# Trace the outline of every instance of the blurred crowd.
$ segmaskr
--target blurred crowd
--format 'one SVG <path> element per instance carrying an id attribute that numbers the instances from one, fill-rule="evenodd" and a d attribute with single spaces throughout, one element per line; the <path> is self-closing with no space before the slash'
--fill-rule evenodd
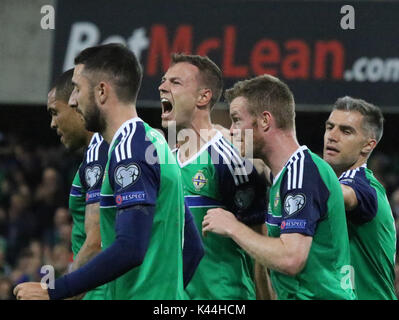
<path id="1" fill-rule="evenodd" d="M 0 135 L 0 300 L 13 299 L 12 290 L 18 283 L 29 281 L 40 281 L 43 274 L 39 273 L 43 265 L 53 265 L 56 277 L 67 272 L 72 257 L 70 239 L 71 238 L 72 222 L 68 209 L 69 190 L 71 182 L 80 162 L 81 156 L 68 153 L 62 145 L 55 147 L 45 147 L 22 140 L 17 137 Z"/>
<path id="2" fill-rule="evenodd" d="M 14 286 L 21 282 L 32 281 L 40 281 L 42 276 L 41 271 L 43 265 L 53 265 L 56 277 L 68 271 L 69 265 L 72 261 L 72 256 L 70 240 L 72 227 L 72 222 L 68 209 L 68 201 L 70 185 L 81 160 L 81 155 L 68 153 L 62 145 L 54 147 L 45 147 L 37 143 L 32 143 L 16 136 L 5 136 L 0 133 L 0 300 L 14 299 L 12 292 Z M 397 230 L 399 230 L 399 154 L 393 155 L 386 155 L 376 150 L 369 160 L 368 165 L 387 190 L 387 194 L 395 218 Z M 396 271 L 396 289 L 399 296 L 399 262 L 397 258 Z"/>

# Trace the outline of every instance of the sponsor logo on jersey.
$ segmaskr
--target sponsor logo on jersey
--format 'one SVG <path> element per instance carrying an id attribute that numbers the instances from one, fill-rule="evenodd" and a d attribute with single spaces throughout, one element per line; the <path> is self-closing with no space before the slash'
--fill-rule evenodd
<path id="1" fill-rule="evenodd" d="M 201 189 L 206 185 L 207 181 L 207 180 L 205 176 L 201 170 L 199 170 L 194 176 L 192 179 L 193 184 L 196 190 L 200 190 Z"/>
<path id="2" fill-rule="evenodd" d="M 87 192 L 86 195 L 86 201 L 92 200 L 95 199 L 95 200 L 100 199 L 100 191 L 93 191 L 95 192 L 91 191 L 93 192 Z"/>
<path id="3" fill-rule="evenodd" d="M 85 178 L 87 185 L 91 188 L 96 185 L 98 181 L 99 181 L 101 176 L 102 170 L 101 166 L 97 165 L 95 165 L 91 167 L 86 167 L 85 172 Z"/>
<path id="4" fill-rule="evenodd" d="M 241 209 L 246 209 L 250 206 L 254 199 L 255 193 L 253 187 L 248 187 L 243 189 L 239 189 L 235 194 L 234 199 L 235 204 Z"/>
<path id="5" fill-rule="evenodd" d="M 287 215 L 290 216 L 296 213 L 302 209 L 305 205 L 306 201 L 305 195 L 303 194 L 292 195 L 290 194 L 285 198 L 284 205 L 284 209 Z"/>
<path id="6" fill-rule="evenodd" d="M 119 195 L 116 196 L 115 200 L 117 205 L 119 206 L 123 204 L 125 205 L 130 204 L 142 203 L 142 202 L 146 200 L 146 193 L 143 191 L 137 191 L 135 192 L 123 193 Z"/>
<path id="7" fill-rule="evenodd" d="M 120 195 L 116 196 L 116 200 L 115 198 L 117 205 L 118 205 L 122 204 L 123 200 L 122 201 L 122 197 L 123 196 Z"/>
<path id="8" fill-rule="evenodd" d="M 124 188 L 135 183 L 138 179 L 141 173 L 140 167 L 135 163 L 134 163 L 127 166 L 121 165 L 116 169 L 115 174 L 115 182 L 123 188 Z"/>
<path id="9" fill-rule="evenodd" d="M 306 227 L 307 221 L 302 219 L 294 219 L 290 220 L 287 220 L 282 222 L 281 225 L 281 230 L 296 229 L 304 230 Z"/>

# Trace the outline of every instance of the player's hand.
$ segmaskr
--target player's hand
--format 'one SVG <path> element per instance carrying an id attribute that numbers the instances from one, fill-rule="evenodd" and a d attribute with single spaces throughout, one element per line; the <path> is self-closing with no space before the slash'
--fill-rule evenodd
<path id="1" fill-rule="evenodd" d="M 227 236 L 231 236 L 234 231 L 234 229 L 239 223 L 235 216 L 231 212 L 224 210 L 220 208 L 217 208 L 208 210 L 206 215 L 203 220 L 202 225 L 202 232 L 205 237 L 207 232 L 212 232 L 220 235 Z"/>
<path id="2" fill-rule="evenodd" d="M 37 282 L 25 282 L 27 283 L 22 283 L 18 285 L 15 287 L 13 292 L 17 299 L 18 300 L 49 300 L 49 297 L 47 289 L 45 285 L 43 283 L 43 288 L 41 283 Z"/>

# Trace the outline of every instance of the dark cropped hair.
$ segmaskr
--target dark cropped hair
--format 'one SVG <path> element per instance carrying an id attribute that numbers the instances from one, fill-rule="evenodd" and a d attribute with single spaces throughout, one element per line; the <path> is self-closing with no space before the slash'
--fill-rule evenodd
<path id="1" fill-rule="evenodd" d="M 379 142 L 383 134 L 383 130 L 384 118 L 380 108 L 376 106 L 361 99 L 357 99 L 349 96 L 345 96 L 338 99 L 334 105 L 333 110 L 352 111 L 356 111 L 363 115 L 362 127 L 366 134 L 367 134 L 374 138 Z"/>
<path id="2" fill-rule="evenodd" d="M 59 100 L 68 103 L 71 94 L 73 90 L 72 79 L 72 78 L 74 70 L 73 68 L 66 71 L 57 78 L 55 82 L 54 88 L 56 89 L 55 96 L 56 100 Z"/>
<path id="3" fill-rule="evenodd" d="M 171 60 L 171 65 L 178 64 L 176 63 L 186 62 L 195 66 L 199 69 L 201 80 L 204 85 L 212 91 L 212 97 L 210 103 L 210 108 L 212 108 L 219 100 L 222 94 L 223 86 L 223 82 L 222 73 L 218 66 L 210 59 L 206 56 L 194 55 L 190 55 L 178 53 L 173 53 Z"/>
<path id="4" fill-rule="evenodd" d="M 93 77 L 89 77 L 93 85 L 95 81 L 101 81 L 100 77 L 107 77 L 107 80 L 111 81 L 115 87 L 116 94 L 119 100 L 126 103 L 135 102 L 141 85 L 142 77 L 142 70 L 140 64 L 133 52 L 126 47 L 120 44 L 113 43 L 111 44 L 101 45 L 84 49 L 75 59 L 75 65 L 82 64 L 84 65 L 84 72 L 93 73 Z"/>

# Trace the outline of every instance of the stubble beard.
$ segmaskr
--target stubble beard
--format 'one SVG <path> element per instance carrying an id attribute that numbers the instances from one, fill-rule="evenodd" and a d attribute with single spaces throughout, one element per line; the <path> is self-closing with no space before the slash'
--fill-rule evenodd
<path id="1" fill-rule="evenodd" d="M 85 126 L 88 131 L 94 132 L 98 132 L 102 134 L 103 134 L 106 128 L 106 125 L 105 120 L 102 114 L 100 109 L 96 103 L 94 98 L 94 94 L 92 94 L 89 99 L 88 105 L 88 109 L 87 107 L 88 112 L 86 112 L 84 116 L 85 120 Z"/>

